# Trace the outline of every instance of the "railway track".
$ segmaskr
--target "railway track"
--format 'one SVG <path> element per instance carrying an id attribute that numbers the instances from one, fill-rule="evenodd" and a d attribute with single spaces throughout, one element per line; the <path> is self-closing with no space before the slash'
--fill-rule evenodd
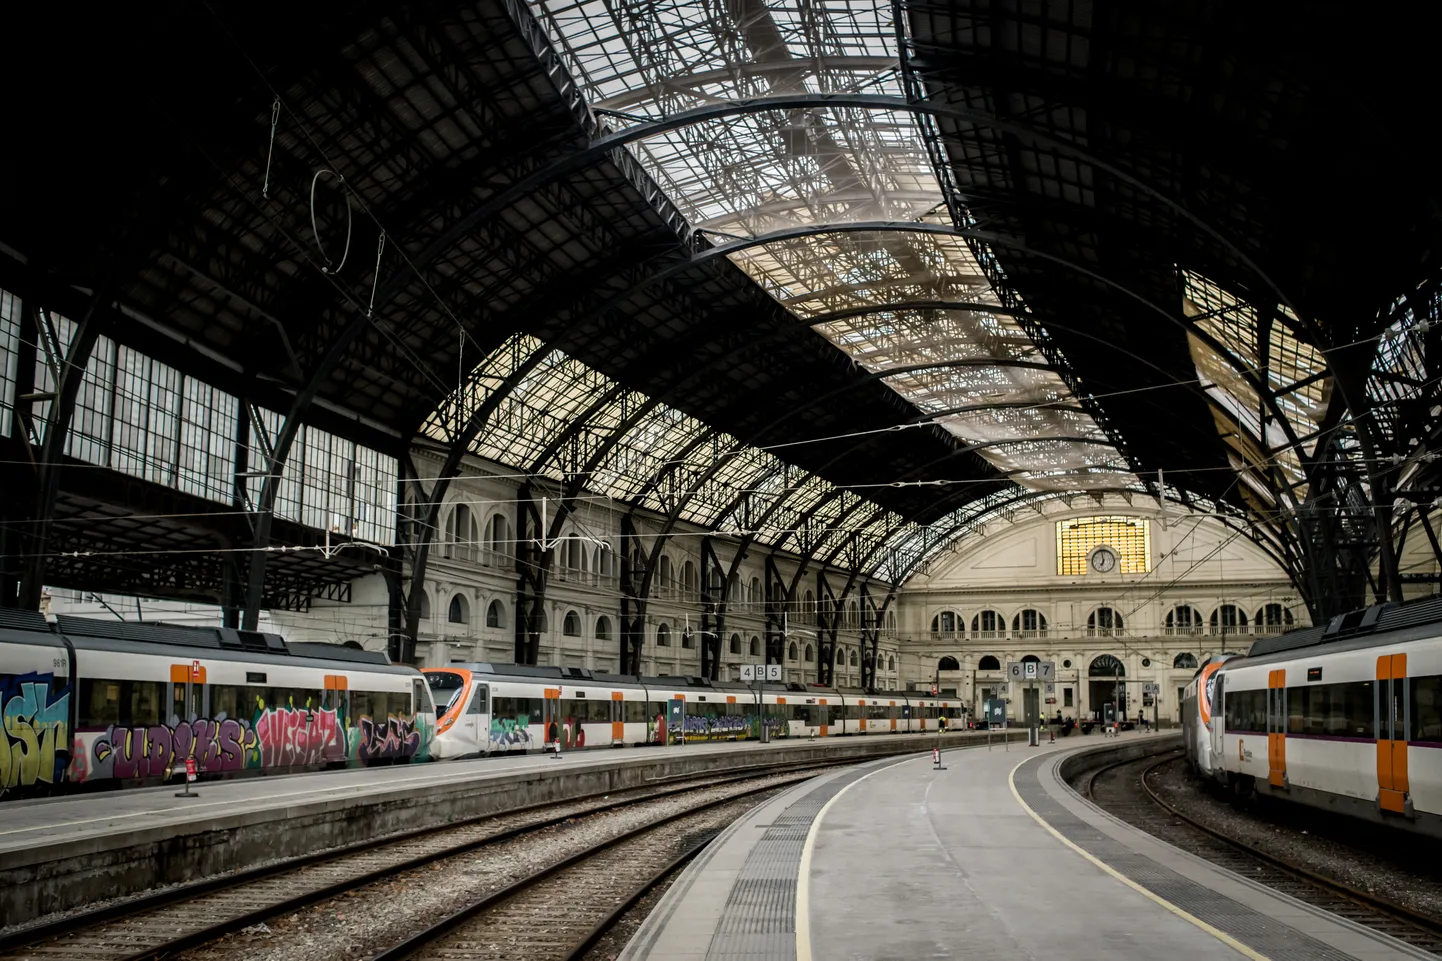
<path id="1" fill-rule="evenodd" d="M 1087 774 L 1080 792 L 1108 812 L 1157 837 L 1249 879 L 1334 914 L 1442 957 L 1442 922 L 1317 873 L 1209 827 L 1163 799 L 1148 781 L 1163 766 L 1185 762 L 1179 750 L 1160 755 L 1107 764 Z"/>
<path id="2" fill-rule="evenodd" d="M 556 804 L 538 805 L 502 814 L 481 816 L 418 830 L 163 891 L 7 933 L 0 941 L 0 961 L 36 961 L 63 958 L 151 961 L 212 942 L 224 936 L 451 857 L 557 827 L 575 819 L 616 813 L 642 804 L 692 793 L 734 787 L 720 799 L 696 807 L 703 810 L 810 777 L 820 770 L 841 766 L 834 762 L 815 762 L 799 765 L 769 764 L 724 777 L 702 777 Z"/>
<path id="3" fill-rule="evenodd" d="M 405 941 L 372 957 L 371 961 L 449 961 L 460 958 L 483 961 L 579 961 L 628 909 L 693 857 L 735 817 L 738 798 L 718 799 L 616 836 L 538 870 L 485 897 L 467 905 Z M 547 892 L 589 892 L 586 898 L 547 897 Z"/>

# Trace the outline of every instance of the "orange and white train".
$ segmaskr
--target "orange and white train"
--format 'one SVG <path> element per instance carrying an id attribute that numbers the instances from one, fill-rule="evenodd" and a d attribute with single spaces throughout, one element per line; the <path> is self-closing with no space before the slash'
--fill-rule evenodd
<path id="1" fill-rule="evenodd" d="M 431 756 L 444 759 L 558 749 L 567 750 L 659 744 L 677 740 L 698 741 L 758 739 L 765 723 L 770 739 L 936 731 L 945 716 L 949 727 L 960 727 L 964 716 L 961 700 L 906 692 L 875 694 L 810 686 L 707 681 L 693 677 L 644 677 L 612 675 L 575 668 L 469 663 L 422 669 L 437 705 L 438 722 Z"/>
<path id="2" fill-rule="evenodd" d="M 1401 605 L 1383 604 L 1336 617 L 1326 625 L 1256 641 L 1248 654 L 1205 663 L 1187 689 L 1183 705 L 1186 752 L 1194 767 L 1242 796 L 1254 793 L 1328 809 L 1426 834 L 1442 835 L 1442 598 Z"/>

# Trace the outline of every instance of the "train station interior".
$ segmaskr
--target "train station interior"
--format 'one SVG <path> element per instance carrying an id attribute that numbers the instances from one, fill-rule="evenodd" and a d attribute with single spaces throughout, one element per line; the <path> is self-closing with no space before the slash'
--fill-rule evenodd
<path id="1" fill-rule="evenodd" d="M 612 744 L 684 740 L 699 690 L 743 706 L 755 678 L 755 718 L 726 727 L 801 759 L 804 740 L 887 729 L 921 753 L 945 733 L 976 749 L 896 762 L 853 746 L 846 766 L 739 815 L 632 940 L 627 959 L 1065 955 L 1064 937 L 1021 938 L 1022 902 L 979 905 L 952 942 L 897 931 L 927 922 L 898 902 L 891 936 L 823 920 L 822 894 L 865 904 L 866 886 L 843 880 L 861 849 L 904 891 L 907 871 L 839 821 L 891 822 L 911 854 L 1043 873 L 1056 850 L 1076 859 L 1040 885 L 1057 897 L 1104 876 L 1119 886 L 1135 942 L 1087 941 L 1079 957 L 1133 957 L 1200 937 L 1197 957 L 1404 957 L 1395 946 L 1314 925 L 1306 950 L 1240 933 L 1214 916 L 1154 912 L 1193 895 L 1248 897 L 1146 841 L 1093 842 L 1092 779 L 1071 727 L 1144 741 L 1211 724 L 1207 669 L 1360 633 L 1404 630 L 1442 589 L 1442 185 L 1416 116 L 1435 80 L 1436 10 L 1418 4 L 1374 18 L 1338 3 L 1092 0 L 458 0 L 207 3 L 5 12 L 8 148 L 0 154 L 0 630 L 46 636 L 39 661 L 0 660 L 0 796 L 123 774 L 184 783 L 182 745 L 238 731 L 210 769 L 339 766 L 449 758 L 438 740 L 486 676 L 586 685 Z M 1244 739 L 1202 745 L 1264 766 L 1222 777 L 1231 793 L 1301 795 L 1306 752 L 1278 767 L 1287 734 L 1401 745 L 1357 794 L 1372 821 L 1430 818 L 1406 744 L 1442 747 L 1442 669 L 1414 652 L 1359 679 L 1377 720 L 1348 729 L 1349 709 L 1273 697 Z M 155 643 L 313 660 L 317 690 L 253 669 L 231 684 L 199 655 L 178 654 L 151 696 L 86 678 L 85 653 Z M 38 814 L 0 835 L 0 880 L 30 878 L 46 845 L 110 844 L 80 827 L 94 812 L 56 823 Z M 924 838 L 910 806 L 886 821 L 886 798 L 931 791 L 948 765 L 981 778 Z M 767 941 L 768 908 L 737 909 L 732 885 L 762 885 L 784 861 L 798 925 Z M 583 723 L 520 705 L 489 748 L 533 724 L 537 749 L 580 748 Z M 270 746 L 282 710 L 313 726 L 316 708 L 340 720 L 336 754 Z M 75 688 L 67 727 L 29 704 L 45 688 L 60 706 Z M 973 875 L 958 867 L 931 894 L 965 901 Z M 997 834 L 957 819 L 1006 810 Z M 1382 733 L 1394 684 L 1401 734 Z M 399 787 L 380 779 L 354 782 L 368 798 Z M 1245 924 L 1292 917 L 1279 900 Z M 14 921 L 40 917 L 36 903 L 13 900 Z M 83 904 L 81 887 L 34 894 Z M 1142 857 L 1167 882 L 1127 873 Z M 374 691 L 340 670 L 371 671 Z"/>

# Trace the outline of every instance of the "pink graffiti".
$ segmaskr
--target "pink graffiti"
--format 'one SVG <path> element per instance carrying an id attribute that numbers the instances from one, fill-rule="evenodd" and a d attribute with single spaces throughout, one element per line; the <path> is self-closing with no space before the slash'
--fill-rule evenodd
<path id="1" fill-rule="evenodd" d="M 168 776 L 176 766 L 183 765 L 186 759 L 194 757 L 199 772 L 233 771 L 243 769 L 245 730 L 239 722 L 228 718 L 219 722 L 202 718 L 194 721 L 134 728 L 113 725 L 93 746 L 98 771 L 103 770 L 99 765 L 110 759 L 110 775 L 117 778 Z"/>
<path id="2" fill-rule="evenodd" d="M 333 761 L 344 761 L 346 757 L 345 745 L 341 739 L 336 712 L 329 710 L 305 710 L 284 708 L 263 712 L 255 724 L 264 768 L 310 765 Z"/>
<path id="3" fill-rule="evenodd" d="M 370 764 L 382 760 L 410 759 L 418 752 L 421 738 L 412 719 L 389 716 L 385 722 L 374 722 L 370 717 L 361 717 L 359 721 L 360 735 L 358 754 L 362 764 Z"/>

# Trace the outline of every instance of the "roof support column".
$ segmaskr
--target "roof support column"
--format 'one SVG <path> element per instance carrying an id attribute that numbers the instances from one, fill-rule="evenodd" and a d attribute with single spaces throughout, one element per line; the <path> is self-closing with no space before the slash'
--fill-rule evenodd
<path id="1" fill-rule="evenodd" d="M 878 649 L 879 644 L 880 612 L 871 596 L 867 583 L 862 581 L 859 588 L 860 602 L 860 630 L 862 651 L 861 676 L 861 687 L 868 693 L 874 693 L 877 687 Z"/>
<path id="2" fill-rule="evenodd" d="M 774 553 L 766 556 L 764 566 L 766 664 L 783 664 L 786 656 L 788 622 L 787 613 L 794 609 L 794 591 L 790 590 L 778 567 Z"/>
<path id="3" fill-rule="evenodd" d="M 619 674 L 641 675 L 641 659 L 644 643 L 648 583 L 643 574 L 645 552 L 635 528 L 632 516 L 628 513 L 620 517 L 620 604 L 619 619 L 620 661 Z"/>
<path id="4" fill-rule="evenodd" d="M 701 677 L 714 681 L 719 679 L 719 666 L 721 658 L 721 641 L 724 633 L 727 581 L 724 571 L 715 553 L 713 537 L 702 537 L 700 549 L 701 629 Z"/>
<path id="5" fill-rule="evenodd" d="M 817 683 L 827 687 L 834 686 L 834 661 L 840 613 L 838 601 L 823 567 L 817 571 L 817 636 L 818 640 Z"/>
<path id="6" fill-rule="evenodd" d="M 78 394 L 90 357 L 103 325 L 98 307 L 108 296 L 108 285 L 93 294 L 68 346 L 62 350 L 54 323 L 48 311 L 27 306 L 27 313 L 33 316 L 36 341 L 44 351 L 55 389 L 46 418 L 29 533 L 25 552 L 28 556 L 18 588 L 17 606 L 38 611 L 46 576 L 49 542 L 67 436 Z"/>
<path id="7" fill-rule="evenodd" d="M 541 634 L 545 625 L 546 553 L 544 540 L 546 532 L 533 498 L 532 486 L 528 483 L 519 488 L 516 521 L 517 538 L 516 549 L 516 572 L 515 663 L 529 665 L 538 663 Z"/>

